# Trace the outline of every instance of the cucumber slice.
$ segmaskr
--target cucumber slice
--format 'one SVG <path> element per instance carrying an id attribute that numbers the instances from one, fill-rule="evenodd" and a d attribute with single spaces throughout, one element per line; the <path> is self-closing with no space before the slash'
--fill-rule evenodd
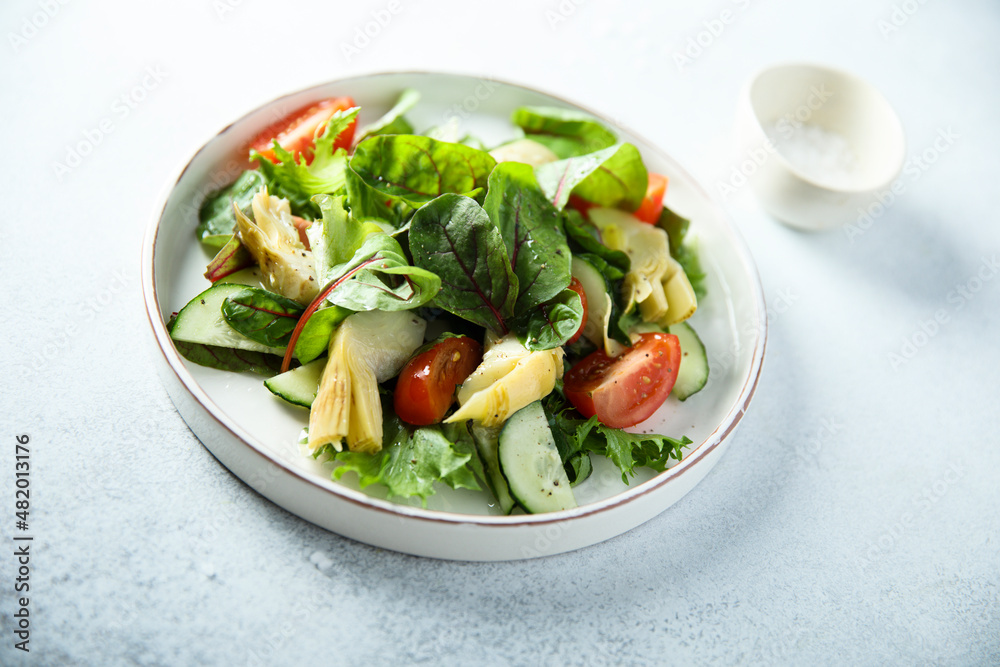
<path id="1" fill-rule="evenodd" d="M 170 334 L 174 340 L 191 343 L 217 346 L 272 354 L 283 356 L 286 349 L 270 347 L 254 341 L 235 331 L 224 319 L 221 308 L 226 298 L 245 289 L 243 284 L 225 283 L 214 285 L 197 296 L 181 309 L 177 316 Z"/>
<path id="2" fill-rule="evenodd" d="M 564 466 L 554 441 L 540 401 L 536 401 L 514 413 L 502 428 L 499 437 L 498 455 L 501 469 L 507 481 L 511 494 L 528 513 L 546 513 L 572 508 L 577 506 Z"/>
<path id="3" fill-rule="evenodd" d="M 310 408 L 316 396 L 321 376 L 328 360 L 324 357 L 310 362 L 304 365 L 268 379 L 264 381 L 265 387 L 277 396 L 294 405 Z"/>
<path id="4" fill-rule="evenodd" d="M 605 332 L 603 327 L 611 307 L 611 301 L 608 295 L 605 278 L 593 265 L 582 258 L 575 255 L 572 259 L 572 276 L 579 280 L 586 296 L 588 308 L 588 315 L 584 328 L 583 335 L 597 347 L 604 348 Z"/>
<path id="5" fill-rule="evenodd" d="M 705 347 L 692 327 L 685 322 L 669 326 L 669 333 L 676 335 L 679 341 L 682 351 L 681 360 L 676 381 L 672 393 L 682 402 L 702 389 L 707 382 L 709 375 L 709 367 Z"/>
<path id="6" fill-rule="evenodd" d="M 483 463 L 487 477 L 486 481 L 498 502 L 501 511 L 505 514 L 510 514 L 516 504 L 510 494 L 506 480 L 501 472 L 498 455 L 498 438 L 501 427 L 487 427 L 473 421 L 472 433 L 479 455 Z"/>

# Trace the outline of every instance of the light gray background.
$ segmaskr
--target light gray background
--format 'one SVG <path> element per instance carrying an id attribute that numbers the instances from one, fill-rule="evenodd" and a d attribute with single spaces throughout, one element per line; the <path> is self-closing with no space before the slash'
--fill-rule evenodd
<path id="1" fill-rule="evenodd" d="M 0 545 L 0 663 L 7 664 L 569 664 L 997 664 L 1000 660 L 1000 565 L 997 426 L 1000 278 L 975 283 L 977 271 L 1000 250 L 998 227 L 1000 6 L 987 0 L 899 2 L 898 30 L 888 31 L 895 7 L 887 0 L 624 3 L 568 2 L 436 3 L 399 0 L 399 10 L 361 52 L 346 57 L 341 45 L 388 3 L 268 3 L 263 0 L 51 3 L 17 0 L 0 7 L 2 124 L 2 389 Z M 835 64 L 862 75 L 878 86 L 901 113 L 912 155 L 934 160 L 903 179 L 907 189 L 863 234 L 793 232 L 768 218 L 744 189 L 724 200 L 755 254 L 772 310 L 767 359 L 754 403 L 723 460 L 699 487 L 666 513 L 622 537 L 575 553 L 528 562 L 479 565 L 425 560 L 368 548 L 307 524 L 256 495 L 217 463 L 184 426 L 156 376 L 138 279 L 139 244 L 155 200 L 193 150 L 229 121 L 274 96 L 331 78 L 379 70 L 437 69 L 501 77 L 547 89 L 613 115 L 674 154 L 714 192 L 741 158 L 733 149 L 734 109 L 742 83 L 760 66 L 791 58 Z M 19 432 L 32 437 L 32 633 L 30 657 L 11 649 L 13 438 Z M 674 58 L 726 8 L 734 19 L 683 69 Z M 76 167 L 58 175 L 56 164 L 106 118 L 113 129 Z M 121 100 L 142 83 L 148 67 L 159 74 L 132 109 Z M 933 148 L 935 137 L 949 130 L 958 137 L 943 152 Z M 960 285 L 980 288 L 968 299 L 953 291 Z M 913 352 L 902 364 L 889 355 Z"/>

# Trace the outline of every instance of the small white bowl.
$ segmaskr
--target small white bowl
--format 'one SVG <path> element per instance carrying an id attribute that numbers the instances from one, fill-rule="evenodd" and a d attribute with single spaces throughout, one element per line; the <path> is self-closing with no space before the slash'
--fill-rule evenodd
<path id="1" fill-rule="evenodd" d="M 801 64 L 781 64 L 763 70 L 750 79 L 741 96 L 738 113 L 739 138 L 746 165 L 753 166 L 743 170 L 764 208 L 781 221 L 800 229 L 815 230 L 835 228 L 850 222 L 897 178 L 905 158 L 905 137 L 899 118 L 884 97 L 869 83 L 851 74 L 824 66 Z"/>

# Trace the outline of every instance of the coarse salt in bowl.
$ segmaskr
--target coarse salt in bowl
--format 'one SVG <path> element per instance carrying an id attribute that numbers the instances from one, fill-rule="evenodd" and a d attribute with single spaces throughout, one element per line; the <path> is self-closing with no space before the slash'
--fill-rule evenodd
<path id="1" fill-rule="evenodd" d="M 905 138 L 899 118 L 884 97 L 870 84 L 851 74 L 823 66 L 799 64 L 784 64 L 765 69 L 750 80 L 742 96 L 739 111 L 739 132 L 742 149 L 748 155 L 767 155 L 749 181 L 762 205 L 779 220 L 800 229 L 817 230 L 839 227 L 856 218 L 898 175 L 905 159 Z"/>

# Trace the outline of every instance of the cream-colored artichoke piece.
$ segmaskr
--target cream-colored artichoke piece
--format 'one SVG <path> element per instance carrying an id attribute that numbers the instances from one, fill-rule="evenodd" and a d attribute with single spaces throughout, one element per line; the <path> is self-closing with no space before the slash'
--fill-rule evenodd
<path id="1" fill-rule="evenodd" d="M 490 155 L 498 162 L 518 162 L 536 166 L 556 161 L 560 158 L 547 147 L 540 143 L 527 138 L 523 138 L 502 145 L 490 151 Z"/>
<path id="2" fill-rule="evenodd" d="M 622 282 L 627 312 L 634 304 L 638 304 L 643 320 L 669 326 L 689 318 L 697 308 L 697 299 L 689 280 L 680 264 L 670 254 L 669 239 L 665 231 L 655 226 L 643 222 L 628 213 L 614 209 L 600 208 L 589 211 L 590 218 L 601 231 L 603 241 L 611 248 L 625 252 L 631 258 L 631 268 Z"/>
<path id="3" fill-rule="evenodd" d="M 398 374 L 412 354 L 423 342 L 427 322 L 407 311 L 384 312 L 371 311 L 353 314 L 343 322 L 331 338 L 329 349 L 329 360 L 321 378 L 319 388 L 310 412 L 309 429 L 309 446 L 315 450 L 329 443 L 340 452 L 346 439 L 349 451 L 373 453 L 381 450 L 383 440 L 382 413 L 378 384 Z"/>
<path id="4" fill-rule="evenodd" d="M 464 384 L 458 394 L 460 408 L 445 422 L 457 422 L 471 419 L 487 427 L 497 426 L 505 422 L 514 412 L 550 394 L 563 372 L 563 348 L 540 351 L 529 351 L 510 333 L 487 350 L 479 367 Z"/>
<path id="5" fill-rule="evenodd" d="M 314 267 L 312 255 L 301 242 L 291 214 L 288 200 L 269 195 L 265 185 L 252 199 L 253 220 L 245 215 L 234 202 L 234 208 L 240 240 L 258 263 L 267 288 L 304 305 L 309 303 L 318 295 L 319 286 Z"/>

